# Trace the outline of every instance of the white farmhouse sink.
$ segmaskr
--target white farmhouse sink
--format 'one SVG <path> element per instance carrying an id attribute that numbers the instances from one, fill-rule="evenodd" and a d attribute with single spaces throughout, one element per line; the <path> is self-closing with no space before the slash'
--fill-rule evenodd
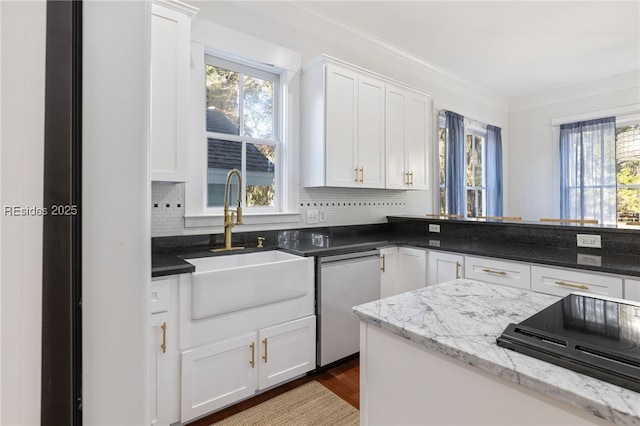
<path id="1" fill-rule="evenodd" d="M 309 292 L 308 280 L 312 278 L 309 273 L 313 259 L 298 256 L 279 251 L 271 251 L 188 259 L 184 259 L 195 266 L 196 270 L 192 275 L 192 304 L 191 315 L 194 320 L 225 314 L 266 304 L 304 296 Z"/>

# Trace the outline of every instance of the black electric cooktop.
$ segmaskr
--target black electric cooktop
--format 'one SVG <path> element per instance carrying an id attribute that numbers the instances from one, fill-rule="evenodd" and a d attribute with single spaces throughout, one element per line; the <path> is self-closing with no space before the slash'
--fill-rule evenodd
<path id="1" fill-rule="evenodd" d="M 497 341 L 498 345 L 635 391 L 640 393 L 640 304 L 619 299 L 603 298 L 582 293 L 574 293 L 567 296 L 518 324 L 509 324 Z"/>

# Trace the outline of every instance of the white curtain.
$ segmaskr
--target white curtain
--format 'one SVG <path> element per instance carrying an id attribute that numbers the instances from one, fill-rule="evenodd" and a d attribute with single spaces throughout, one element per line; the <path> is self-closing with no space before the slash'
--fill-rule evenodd
<path id="1" fill-rule="evenodd" d="M 616 130 L 615 117 L 599 119 L 568 124 L 560 126 L 560 141 L 561 217 L 575 219 L 597 219 L 602 224 L 615 224 L 617 220 L 616 181 Z"/>

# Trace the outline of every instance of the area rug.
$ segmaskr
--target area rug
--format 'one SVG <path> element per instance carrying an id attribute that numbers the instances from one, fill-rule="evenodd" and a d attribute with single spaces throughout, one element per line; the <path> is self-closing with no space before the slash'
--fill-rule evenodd
<path id="1" fill-rule="evenodd" d="M 218 422 L 214 423 L 215 426 L 263 426 L 267 425 L 272 426 L 350 426 L 359 425 L 359 411 L 316 381 L 312 381 L 301 386 Z"/>

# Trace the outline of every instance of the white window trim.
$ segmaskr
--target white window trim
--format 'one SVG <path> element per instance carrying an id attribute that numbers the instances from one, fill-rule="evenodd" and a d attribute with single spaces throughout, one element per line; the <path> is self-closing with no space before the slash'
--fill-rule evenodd
<path id="1" fill-rule="evenodd" d="M 261 64 L 282 75 L 280 87 L 283 115 L 280 137 L 282 151 L 278 160 L 282 164 L 280 177 L 281 187 L 280 212 L 260 212 L 258 208 L 253 212 L 243 212 L 244 224 L 251 225 L 298 223 L 300 219 L 299 206 L 299 107 L 301 54 L 196 17 L 192 23 L 189 123 L 189 180 L 185 186 L 185 227 L 222 227 L 222 212 L 206 211 L 206 178 L 207 154 L 205 116 L 205 55 L 207 54 L 249 65 Z"/>

